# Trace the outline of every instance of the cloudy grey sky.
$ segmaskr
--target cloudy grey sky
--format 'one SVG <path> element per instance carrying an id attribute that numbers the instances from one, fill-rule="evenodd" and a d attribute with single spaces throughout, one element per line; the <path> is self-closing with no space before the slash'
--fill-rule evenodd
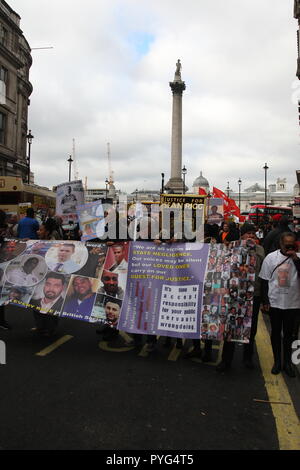
<path id="1" fill-rule="evenodd" d="M 51 50 L 32 50 L 33 64 L 30 77 L 34 89 L 29 110 L 29 127 L 35 137 L 32 148 L 32 167 L 38 184 L 50 186 L 66 181 L 68 174 L 67 158 L 72 151 L 72 138 L 76 139 L 76 152 L 79 175 L 83 180 L 87 175 L 89 187 L 103 187 L 108 171 L 106 143 L 110 142 L 113 169 L 117 188 L 130 192 L 137 188 L 160 189 L 162 171 L 168 181 L 170 174 L 171 122 L 172 94 L 168 84 L 174 77 L 176 60 L 180 57 L 182 64 L 182 78 L 186 84 L 183 100 L 183 162 L 188 170 L 186 182 L 190 188 L 201 170 L 212 185 L 225 189 L 229 180 L 232 189 L 237 191 L 239 176 L 245 188 L 256 182 L 264 184 L 264 163 L 269 163 L 268 182 L 273 182 L 279 177 L 287 177 L 290 189 L 296 182 L 295 171 L 299 166 L 300 142 L 296 99 L 300 98 L 300 82 L 295 78 L 297 52 L 296 41 L 297 22 L 293 17 L 293 0 L 91 0 L 6 0 L 21 17 L 21 28 L 31 47 L 54 46 Z"/>

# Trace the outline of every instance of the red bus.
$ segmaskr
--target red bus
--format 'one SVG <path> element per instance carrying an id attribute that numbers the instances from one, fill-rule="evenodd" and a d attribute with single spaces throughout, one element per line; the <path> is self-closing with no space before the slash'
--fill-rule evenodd
<path id="1" fill-rule="evenodd" d="M 293 213 L 291 207 L 287 207 L 273 206 L 270 205 L 266 206 L 263 204 L 258 204 L 252 206 L 249 211 L 248 220 L 258 225 L 261 222 L 265 222 L 266 220 L 270 220 L 270 216 L 273 221 L 280 219 L 281 216 L 286 215 L 292 218 Z"/>

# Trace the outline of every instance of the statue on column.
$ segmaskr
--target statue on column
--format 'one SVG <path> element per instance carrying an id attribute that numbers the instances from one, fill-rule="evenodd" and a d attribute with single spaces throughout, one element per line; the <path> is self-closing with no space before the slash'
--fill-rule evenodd
<path id="1" fill-rule="evenodd" d="M 294 0 L 294 18 L 299 19 L 300 21 L 300 0 Z"/>
<path id="2" fill-rule="evenodd" d="M 180 60 L 179 58 L 176 64 L 175 79 L 180 80 L 181 80 L 181 70 L 182 66 L 180 62 Z"/>

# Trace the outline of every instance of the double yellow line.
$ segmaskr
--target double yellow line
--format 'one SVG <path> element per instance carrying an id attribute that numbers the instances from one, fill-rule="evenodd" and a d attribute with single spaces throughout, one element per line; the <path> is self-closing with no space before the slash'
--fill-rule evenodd
<path id="1" fill-rule="evenodd" d="M 270 341 L 270 337 L 264 320 L 260 313 L 258 324 L 258 329 L 256 337 L 256 342 L 259 359 L 270 403 L 276 424 L 280 450 L 300 450 L 300 423 L 285 381 L 281 374 L 277 375 L 270 374 L 273 364 L 273 355 Z"/>

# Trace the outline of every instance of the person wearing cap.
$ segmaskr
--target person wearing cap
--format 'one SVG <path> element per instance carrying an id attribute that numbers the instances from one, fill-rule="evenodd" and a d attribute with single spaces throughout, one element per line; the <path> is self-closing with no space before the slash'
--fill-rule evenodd
<path id="1" fill-rule="evenodd" d="M 255 243 L 256 237 L 256 229 L 254 225 L 249 223 L 247 223 L 242 226 L 240 231 L 242 240 L 253 240 L 253 248 L 256 254 L 255 276 L 254 291 L 250 293 L 253 294 L 253 305 L 251 329 L 249 343 L 244 343 L 243 359 L 244 365 L 249 369 L 254 369 L 253 359 L 252 361 L 254 350 L 254 342 L 257 330 L 258 317 L 261 301 L 261 281 L 258 275 L 265 256 L 263 247 Z M 223 372 L 231 367 L 231 364 L 233 359 L 235 347 L 235 342 L 230 342 L 225 340 L 223 345 L 222 358 L 221 362 L 217 365 L 216 370 L 219 372 Z"/>

